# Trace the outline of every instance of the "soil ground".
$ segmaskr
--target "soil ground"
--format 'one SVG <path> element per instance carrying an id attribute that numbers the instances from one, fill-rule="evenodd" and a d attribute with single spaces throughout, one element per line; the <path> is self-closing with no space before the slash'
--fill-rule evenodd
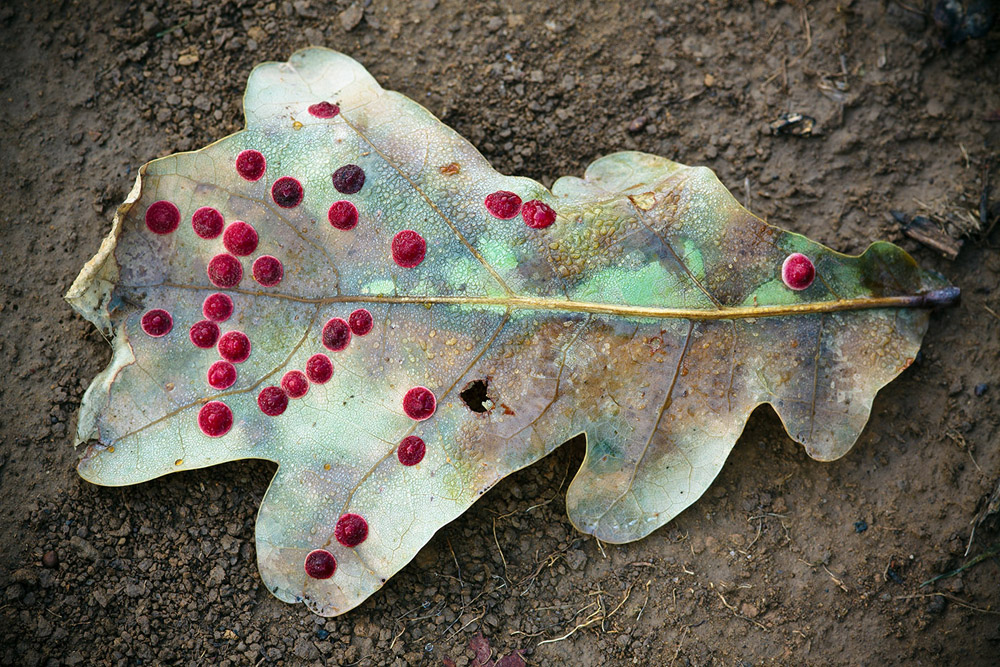
<path id="1" fill-rule="evenodd" d="M 945 49 L 921 2 L 830 1 L 577 3 L 439 1 L 347 3 L 178 0 L 149 2 L 11 0 L 0 7 L 0 185 L 0 356 L 5 380 L 0 386 L 0 665 L 276 664 L 477 664 L 468 643 L 482 632 L 496 657 L 518 650 L 533 665 L 994 664 L 1000 649 L 1000 564 L 995 556 L 927 587 L 920 583 L 992 550 L 1000 539 L 995 519 L 972 526 L 1000 478 L 1000 230 L 975 227 L 987 165 L 1000 183 L 1000 66 L 998 32 Z M 638 149 L 709 167 L 757 214 L 845 252 L 859 252 L 875 239 L 895 240 L 964 290 L 961 306 L 934 315 L 919 362 L 878 395 L 869 426 L 854 449 L 834 464 L 817 463 L 791 442 L 770 410 L 758 410 L 712 489 L 680 517 L 645 540 L 622 546 L 602 545 L 575 532 L 565 516 L 564 491 L 583 454 L 578 442 L 507 479 L 433 539 L 406 568 L 357 610 L 328 620 L 272 598 L 257 576 L 253 539 L 254 514 L 274 468 L 256 460 L 179 474 L 132 488 L 100 489 L 77 478 L 72 438 L 81 392 L 110 357 L 106 341 L 60 299 L 81 266 L 95 252 L 141 163 L 172 152 L 195 149 L 241 128 L 241 93 L 251 67 L 311 44 L 341 49 L 367 66 L 383 85 L 418 100 L 477 145 L 499 170 L 552 181 L 613 150 Z M 971 231 L 955 262 L 904 237 L 890 210 L 961 221 Z M 813 135 L 772 134 L 767 125 L 787 111 L 815 117 Z M 45 568 L 42 556 L 52 550 L 58 562 Z"/>

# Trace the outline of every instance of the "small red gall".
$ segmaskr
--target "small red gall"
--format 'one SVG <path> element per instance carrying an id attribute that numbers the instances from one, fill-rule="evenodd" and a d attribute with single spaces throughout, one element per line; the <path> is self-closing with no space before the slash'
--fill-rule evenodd
<path id="1" fill-rule="evenodd" d="M 308 553 L 304 562 L 304 569 L 308 577 L 315 579 L 328 579 L 333 576 L 337 567 L 337 563 L 335 557 L 328 551 L 324 549 L 317 549 Z"/>
<path id="2" fill-rule="evenodd" d="M 348 231 L 354 229 L 358 222 L 358 212 L 356 206 L 348 200 L 340 200 L 331 205 L 328 212 L 328 219 L 331 225 L 335 228 L 344 231 Z"/>
<path id="3" fill-rule="evenodd" d="M 207 297 L 203 303 L 202 311 L 205 318 L 216 322 L 223 322 L 229 319 L 233 313 L 234 307 L 233 301 L 227 294 L 221 293 L 213 293 Z"/>
<path id="4" fill-rule="evenodd" d="M 59 563 L 59 558 L 57 552 L 51 550 L 44 553 L 42 557 L 42 566 L 48 569 L 52 569 L 58 567 Z"/>
<path id="5" fill-rule="evenodd" d="M 812 261 L 806 256 L 800 253 L 792 253 L 784 260 L 781 271 L 782 279 L 786 286 L 797 291 L 806 289 L 812 284 L 815 278 L 815 267 Z"/>
<path id="6" fill-rule="evenodd" d="M 237 378 L 237 371 L 235 366 L 231 363 L 227 361 L 216 361 L 210 367 L 207 373 L 207 380 L 209 385 L 213 388 L 219 390 L 227 389 L 234 384 Z"/>
<path id="7" fill-rule="evenodd" d="M 361 544 L 367 538 L 369 530 L 367 522 L 364 518 L 357 514 L 351 513 L 346 513 L 339 518 L 335 527 L 334 536 L 339 543 L 346 547 L 355 547 Z"/>
<path id="8" fill-rule="evenodd" d="M 349 345 L 351 338 L 351 330 L 347 321 L 342 318 L 331 318 L 324 326 L 322 332 L 322 344 L 328 349 L 335 352 L 342 351 Z"/>
<path id="9" fill-rule="evenodd" d="M 403 399 L 403 409 L 405 414 L 412 419 L 416 421 L 422 421 L 431 417 L 434 413 L 436 409 L 436 397 L 430 389 L 422 386 L 418 386 L 408 390 Z"/>
<path id="10" fill-rule="evenodd" d="M 521 213 L 523 220 L 528 227 L 534 229 L 543 229 L 553 224 L 556 219 L 556 212 L 551 206 L 539 200 L 532 200 L 525 203 L 522 208 Z"/>
<path id="11" fill-rule="evenodd" d="M 223 236 L 223 245 L 232 254 L 238 256 L 247 256 L 253 253 L 257 249 L 259 238 L 257 231 L 249 224 L 243 221 L 238 220 L 229 224 L 225 229 Z"/>
<path id="12" fill-rule="evenodd" d="M 191 341 L 197 348 L 208 349 L 215 346 L 220 334 L 220 328 L 215 322 L 206 319 L 195 323 L 191 327 L 189 331 L 189 337 Z"/>
<path id="13" fill-rule="evenodd" d="M 223 359 L 232 363 L 241 363 L 245 361 L 249 358 L 251 351 L 251 344 L 247 335 L 239 331 L 231 331 L 225 333 L 220 337 L 216 348 Z"/>
<path id="14" fill-rule="evenodd" d="M 333 364 L 326 354 L 318 353 L 308 359 L 306 365 L 306 374 L 310 382 L 317 384 L 323 384 L 329 381 L 332 377 L 334 370 Z"/>
<path id="15" fill-rule="evenodd" d="M 352 164 L 348 164 L 337 169 L 332 175 L 332 182 L 335 188 L 342 194 L 354 194 L 360 191 L 364 185 L 366 176 L 364 170 L 357 165 Z"/>
<path id="16" fill-rule="evenodd" d="M 173 322 L 171 315 L 165 310 L 161 309 L 152 309 L 143 314 L 140 323 L 142 330 L 148 335 L 152 337 L 160 337 L 164 336 L 170 332 L 172 328 Z"/>
<path id="17" fill-rule="evenodd" d="M 258 151 L 254 150 L 244 150 L 237 156 L 236 163 L 236 169 L 240 176 L 246 180 L 252 182 L 257 181 L 264 175 L 266 167 L 266 161 L 264 155 Z"/>
<path id="18" fill-rule="evenodd" d="M 269 386 L 262 389 L 259 393 L 257 399 L 258 407 L 264 414 L 274 417 L 279 416 L 284 413 L 288 405 L 288 396 L 282 388 L 275 386 Z"/>
<path id="19" fill-rule="evenodd" d="M 149 230 L 154 233 L 160 235 L 165 235 L 173 232 L 178 228 L 180 221 L 180 212 L 177 206 L 168 201 L 162 200 L 155 202 L 148 207 L 145 214 L 145 222 Z"/>
<path id="20" fill-rule="evenodd" d="M 425 443 L 420 437 L 411 435 L 404 438 L 400 443 L 397 449 L 397 457 L 401 464 L 405 466 L 412 466 L 421 462 L 425 455 L 426 449 Z"/>
<path id="21" fill-rule="evenodd" d="M 283 278 L 283 264 L 276 258 L 269 255 L 262 255 L 255 260 L 252 266 L 252 276 L 261 286 L 270 287 L 277 285 Z"/>
<path id="22" fill-rule="evenodd" d="M 391 243 L 391 251 L 394 262 L 402 268 L 413 268 L 419 265 L 425 258 L 427 245 L 425 240 L 418 232 L 411 230 L 402 230 L 395 235 Z"/>
<path id="23" fill-rule="evenodd" d="M 219 437 L 224 435 L 229 432 L 233 424 L 233 414 L 230 408 L 226 404 L 219 401 L 210 401 L 201 408 L 198 414 L 198 424 L 203 433 L 210 437 Z"/>
<path id="24" fill-rule="evenodd" d="M 281 386 L 289 398 L 296 399 L 305 396 L 309 388 L 309 382 L 306 376 L 302 371 L 296 370 L 292 370 L 284 374 L 281 381 Z"/>
<path id="25" fill-rule="evenodd" d="M 217 210 L 211 207 L 201 207 L 195 211 L 192 217 L 192 227 L 197 236 L 203 239 L 215 239 L 223 232 L 224 224 L 224 219 L 221 213 Z"/>
<path id="26" fill-rule="evenodd" d="M 227 253 L 220 253 L 212 258 L 209 263 L 207 269 L 207 274 L 210 281 L 214 286 L 221 288 L 232 288 L 237 286 L 243 278 L 243 271 L 242 266 L 237 258 Z"/>
<path id="27" fill-rule="evenodd" d="M 308 111 L 312 116 L 323 119 L 327 119 L 335 117 L 339 112 L 340 110 L 338 105 L 325 101 L 324 101 L 308 106 Z"/>
<path id="28" fill-rule="evenodd" d="M 271 192 L 272 198 L 277 205 L 282 208 L 293 208 L 297 206 L 302 202 L 304 194 L 303 188 L 300 182 L 294 178 L 285 176 L 280 178 L 272 185 Z"/>
<path id="29" fill-rule="evenodd" d="M 349 326 L 353 334 L 359 336 L 364 336 L 372 330 L 373 326 L 373 318 L 371 313 L 366 309 L 361 308 L 356 310 L 351 313 L 348 319 Z"/>
<path id="30" fill-rule="evenodd" d="M 485 205 L 490 214 L 499 219 L 510 219 L 516 216 L 521 207 L 522 201 L 518 195 L 512 192 L 502 190 L 490 194 L 485 199 Z"/>

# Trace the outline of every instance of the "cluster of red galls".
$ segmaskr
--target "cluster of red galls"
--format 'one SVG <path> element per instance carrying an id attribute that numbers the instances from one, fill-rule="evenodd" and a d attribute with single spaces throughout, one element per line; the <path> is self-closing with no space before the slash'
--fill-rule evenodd
<path id="1" fill-rule="evenodd" d="M 233 300 L 224 293 L 213 293 L 206 298 L 202 308 L 204 319 L 190 326 L 189 339 L 197 348 L 216 348 L 221 358 L 210 366 L 206 377 L 211 388 L 224 391 L 235 384 L 237 377 L 236 365 L 249 359 L 252 344 L 246 334 L 237 330 L 222 333 L 218 323 L 227 321 L 234 312 Z M 226 252 L 215 255 L 206 266 L 210 283 L 225 290 L 237 287 L 244 276 L 240 259 L 256 252 L 260 238 L 254 226 L 238 220 L 226 225 L 222 214 L 212 207 L 201 207 L 192 214 L 192 227 L 197 237 L 208 240 L 221 236 Z M 258 393 L 257 404 L 262 413 L 275 417 L 285 412 L 289 400 L 305 397 L 311 384 L 323 384 L 332 378 L 334 367 L 328 355 L 319 352 L 306 361 L 305 370 L 286 371 L 279 386 L 267 386 Z M 554 209 L 538 199 L 523 203 L 516 193 L 499 190 L 487 196 L 484 203 L 491 216 L 508 220 L 520 213 L 526 225 L 533 229 L 545 229 L 557 220 Z M 347 348 L 353 335 L 364 336 L 374 328 L 371 312 L 362 308 L 351 313 L 347 320 L 332 317 L 324 326 L 320 340 L 328 350 L 338 352 Z M 415 268 L 426 258 L 427 242 L 418 232 L 406 229 L 396 233 L 389 246 L 394 263 L 403 268 Z M 211 438 L 228 434 L 233 424 L 233 411 L 222 401 L 208 401 L 198 413 L 199 428 Z M 158 235 L 170 234 L 180 226 L 180 211 L 172 202 L 161 200 L 148 206 L 144 219 L 149 230 Z M 403 397 L 403 412 L 414 421 L 427 420 L 436 411 L 436 398 L 430 389 L 420 386 L 411 388 Z M 348 513 L 339 518 L 333 536 L 345 547 L 356 547 L 368 537 L 368 524 L 362 516 Z M 294 208 L 304 200 L 304 189 L 298 180 L 287 176 L 276 179 L 271 188 L 271 198 L 279 208 Z M 283 264 L 272 255 L 261 255 L 252 264 L 252 277 L 263 287 L 273 287 L 283 279 Z M 263 177 L 268 163 L 262 153 L 248 148 L 237 156 L 235 168 L 242 178 L 253 183 Z M 344 195 L 357 194 L 365 184 L 365 172 L 357 165 L 343 165 L 332 174 L 333 186 Z M 336 558 L 326 549 L 315 549 L 306 556 L 304 567 L 308 576 L 319 579 L 330 578 L 336 569 Z M 358 208 L 348 200 L 338 200 L 328 208 L 328 221 L 336 230 L 349 231 L 358 225 Z M 165 337 L 172 329 L 173 317 L 164 309 L 150 309 L 139 321 L 144 332 L 152 337 Z M 410 435 L 397 445 L 397 459 L 405 466 L 417 465 L 425 456 L 426 446 L 421 437 Z M 340 113 L 337 105 L 323 102 L 309 106 L 310 115 L 327 120 Z"/>

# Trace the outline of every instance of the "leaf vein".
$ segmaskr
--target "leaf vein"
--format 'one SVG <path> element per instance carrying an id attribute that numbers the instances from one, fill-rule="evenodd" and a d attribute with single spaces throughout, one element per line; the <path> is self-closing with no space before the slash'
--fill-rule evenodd
<path id="1" fill-rule="evenodd" d="M 246 394 L 254 390 L 269 378 L 279 372 L 282 368 L 286 367 L 291 359 L 307 338 L 314 324 L 319 311 L 318 305 L 309 323 L 300 339 L 282 362 L 252 385 L 243 389 L 229 391 L 220 393 L 210 398 L 206 397 L 188 403 L 143 426 L 122 435 L 106 444 L 113 445 L 127 438 L 137 434 L 182 412 L 196 405 L 203 404 L 210 400 L 216 400 L 230 396 Z"/>
<path id="2" fill-rule="evenodd" d="M 685 359 L 689 350 L 694 328 L 694 321 L 689 321 L 689 328 L 682 351 L 678 358 L 669 387 L 663 402 L 658 411 L 656 419 L 640 455 L 632 467 L 629 480 L 624 489 L 613 502 L 608 503 L 607 508 L 595 519 L 598 524 L 609 511 L 628 494 L 632 492 L 635 479 L 645 457 L 658 430 L 663 417 L 672 403 L 672 395 L 676 386 Z M 688 461 L 689 467 L 693 468 L 685 453 L 678 446 L 677 451 Z"/>
<path id="3" fill-rule="evenodd" d="M 416 182 L 404 173 L 401 168 L 376 146 L 374 142 L 370 139 L 342 113 L 341 116 L 346 124 L 355 132 L 379 155 L 382 160 L 407 182 L 410 186 L 452 230 L 461 242 L 492 276 L 506 293 L 510 295 L 515 294 L 499 274 L 485 259 L 473 245 L 468 241 L 455 224 L 419 186 Z"/>

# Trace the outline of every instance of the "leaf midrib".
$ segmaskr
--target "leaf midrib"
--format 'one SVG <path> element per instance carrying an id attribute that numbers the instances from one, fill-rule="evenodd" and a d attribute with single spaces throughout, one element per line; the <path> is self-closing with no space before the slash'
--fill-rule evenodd
<path id="1" fill-rule="evenodd" d="M 859 297 L 784 305 L 722 307 L 709 309 L 644 306 L 575 301 L 556 298 L 514 295 L 506 296 L 374 295 L 345 295 L 311 298 L 275 292 L 231 288 L 227 291 L 257 298 L 270 298 L 300 303 L 321 305 L 343 303 L 445 305 L 491 308 L 600 314 L 623 317 L 655 319 L 728 320 L 794 316 L 845 311 L 887 308 L 913 308 L 928 307 L 927 294 L 874 297 Z M 209 285 L 189 285 L 165 282 L 160 284 L 127 286 L 131 289 L 147 289 L 159 287 L 205 291 L 217 291 L 216 287 Z"/>

